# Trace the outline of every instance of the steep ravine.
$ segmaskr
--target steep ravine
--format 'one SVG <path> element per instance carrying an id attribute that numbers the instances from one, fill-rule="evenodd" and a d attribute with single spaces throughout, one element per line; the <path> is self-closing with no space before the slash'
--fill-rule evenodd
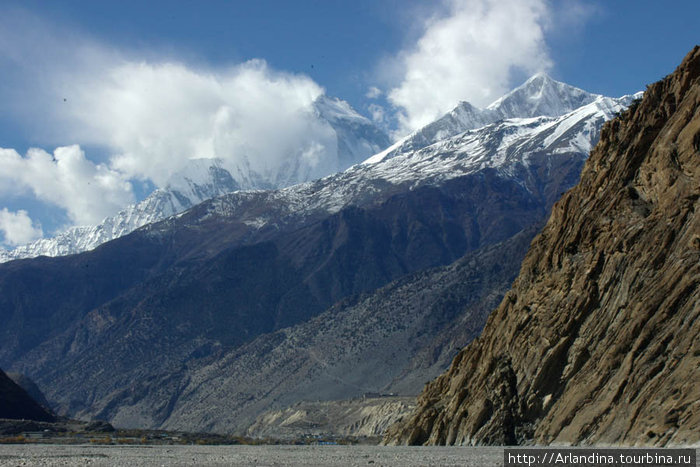
<path id="1" fill-rule="evenodd" d="M 549 222 L 533 242 L 511 291 L 490 317 L 481 336 L 457 355 L 448 371 L 425 387 L 414 413 L 389 429 L 384 442 L 391 444 L 465 444 L 566 443 L 577 444 L 672 445 L 700 442 L 700 218 L 697 213 L 700 194 L 700 47 L 694 47 L 674 73 L 647 88 L 643 100 L 603 127 L 600 141 L 586 163 L 579 183 L 554 206 Z"/>

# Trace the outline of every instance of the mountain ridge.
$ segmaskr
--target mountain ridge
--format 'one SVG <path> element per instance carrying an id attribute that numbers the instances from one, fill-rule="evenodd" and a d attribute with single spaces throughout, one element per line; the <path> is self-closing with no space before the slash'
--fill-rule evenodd
<path id="1" fill-rule="evenodd" d="M 605 96 L 590 93 L 570 85 L 554 80 L 544 73 L 538 73 L 522 84 L 483 109 L 474 106 L 468 102 L 462 101 L 454 108 L 435 121 L 415 131 L 369 159 L 365 162 L 374 162 L 392 157 L 397 154 L 422 148 L 441 140 L 503 120 L 519 118 L 550 117 L 560 117 Z M 631 101 L 637 95 L 620 97 Z"/>
<path id="2" fill-rule="evenodd" d="M 14 382 L 4 371 L 0 370 L 0 418 L 11 419 L 22 419 L 49 422 L 55 421 L 55 416 L 30 397 L 28 393 Z"/>

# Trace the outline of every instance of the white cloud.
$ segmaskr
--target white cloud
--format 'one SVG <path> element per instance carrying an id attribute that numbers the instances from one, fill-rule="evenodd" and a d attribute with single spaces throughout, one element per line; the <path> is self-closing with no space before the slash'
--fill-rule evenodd
<path id="1" fill-rule="evenodd" d="M 6 207 L 0 210 L 0 231 L 4 236 L 4 243 L 13 246 L 27 243 L 42 237 L 43 233 L 40 226 L 34 226 L 26 210 L 19 210 L 16 212 L 9 211 Z"/>
<path id="2" fill-rule="evenodd" d="M 95 224 L 127 204 L 134 201 L 132 187 L 122 174 L 102 164 L 96 164 L 86 158 L 78 145 L 56 148 L 52 155 L 41 149 L 31 148 L 24 158 L 13 149 L 0 149 L 0 194 L 9 195 L 30 192 L 38 199 L 66 210 L 68 216 L 74 224 L 85 225 Z"/>
<path id="3" fill-rule="evenodd" d="M 551 65 L 545 41 L 544 32 L 550 14 L 545 0 L 448 0 L 448 14 L 427 20 L 424 33 L 414 47 L 401 53 L 398 59 L 403 71 L 400 83 L 388 92 L 390 102 L 399 109 L 399 133 L 405 133 L 423 126 L 451 109 L 462 99 L 479 106 L 487 105 L 510 89 L 512 76 L 517 72 L 533 73 L 549 69 Z"/>
<path id="4" fill-rule="evenodd" d="M 198 70 L 179 63 L 151 63 L 130 61 L 111 68 L 103 75 L 84 75 L 66 85 L 62 92 L 72 96 L 73 103 L 67 132 L 75 140 L 108 146 L 115 154 L 111 161 L 112 167 L 131 177 L 149 178 L 161 186 L 171 173 L 182 167 L 188 159 L 198 157 L 220 157 L 231 169 L 243 164 L 262 174 L 275 173 L 291 156 L 314 154 L 308 161 L 321 172 L 328 169 L 323 163 L 335 163 L 335 138 L 330 126 L 317 118 L 311 105 L 324 90 L 306 76 L 272 71 L 263 60 L 252 60 L 225 70 Z"/>
<path id="5" fill-rule="evenodd" d="M 276 173 L 294 157 L 315 154 L 305 160 L 311 164 L 309 176 L 322 176 L 337 169 L 337 145 L 334 132 L 328 123 L 318 118 L 311 103 L 325 91 L 308 76 L 277 71 L 270 68 L 264 60 L 254 59 L 225 69 L 187 64 L 157 51 L 119 51 L 76 33 L 64 30 L 39 19 L 0 8 L 0 66 L 5 62 L 15 81 L 0 89 L 0 97 L 44 143 L 95 145 L 109 152 L 109 166 L 127 176 L 150 180 L 161 187 L 170 174 L 182 168 L 189 158 L 220 157 L 230 170 L 243 165 L 265 176 Z"/>
<path id="6" fill-rule="evenodd" d="M 376 124 L 385 125 L 387 120 L 386 116 L 386 112 L 385 108 L 378 104 L 372 103 L 367 108 L 370 113 L 371 118 Z"/>
<path id="7" fill-rule="evenodd" d="M 379 88 L 375 86 L 370 86 L 365 95 L 368 99 L 375 99 L 381 96 L 382 92 Z"/>

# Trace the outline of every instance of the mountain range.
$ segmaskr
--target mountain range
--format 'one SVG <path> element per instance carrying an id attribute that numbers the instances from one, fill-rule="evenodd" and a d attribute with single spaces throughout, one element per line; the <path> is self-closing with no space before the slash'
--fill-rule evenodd
<path id="1" fill-rule="evenodd" d="M 336 145 L 335 150 L 323 154 L 324 163 L 317 168 L 312 167 L 298 155 L 292 155 L 286 158 L 285 163 L 265 174 L 257 173 L 243 163 L 227 169 L 221 159 L 193 159 L 183 168 L 171 176 L 163 187 L 155 190 L 141 202 L 129 206 L 95 226 L 82 226 L 72 227 L 51 238 L 43 238 L 8 251 L 0 248 L 0 262 L 40 256 L 63 256 L 90 250 L 101 244 L 127 234 L 144 225 L 172 216 L 206 200 L 241 189 L 274 189 L 306 181 L 346 169 L 389 145 L 389 138 L 365 117 L 361 116 L 344 101 L 322 95 L 312 104 L 316 117 L 335 135 Z"/>
<path id="2" fill-rule="evenodd" d="M 84 418 L 99 417 L 120 426 L 244 432 L 262 413 L 313 398 L 324 400 L 358 397 L 368 392 L 415 395 L 425 382 L 445 369 L 456 352 L 479 333 L 488 314 L 509 287 L 530 240 L 556 200 L 578 181 L 580 170 L 603 125 L 633 101 L 633 95 L 617 99 L 594 95 L 538 75 L 483 111 L 462 104 L 442 118 L 377 155 L 334 175 L 281 189 L 232 192 L 204 201 L 181 213 L 150 224 L 79 255 L 11 261 L 0 265 L 0 318 L 7 325 L 0 330 L 0 365 L 27 374 L 35 380 L 60 413 Z M 235 183 L 235 177 L 207 168 L 203 161 L 201 171 Z M 461 118 L 468 107 L 477 118 Z"/>

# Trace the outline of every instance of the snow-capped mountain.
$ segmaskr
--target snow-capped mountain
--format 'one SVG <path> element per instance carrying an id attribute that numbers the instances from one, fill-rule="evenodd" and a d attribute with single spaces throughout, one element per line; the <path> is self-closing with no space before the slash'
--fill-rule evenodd
<path id="1" fill-rule="evenodd" d="M 584 158 L 597 140 L 601 124 L 627 106 L 635 96 L 612 98 L 590 93 L 554 80 L 544 74 L 537 74 L 483 110 L 463 101 L 447 114 L 382 151 L 378 151 L 389 144 L 388 138 L 367 119 L 355 112 L 346 101 L 322 96 L 314 103 L 315 113 L 333 128 L 337 138 L 337 156 L 328 172 L 339 174 L 308 183 L 311 173 L 296 161 L 281 169 L 279 174 L 263 176 L 241 166 L 226 171 L 221 162 L 204 159 L 197 160 L 173 177 L 165 188 L 156 190 L 142 202 L 128 207 L 96 226 L 74 227 L 50 239 L 42 239 L 9 251 L 0 250 L 0 262 L 41 255 L 60 256 L 89 250 L 105 242 L 129 233 L 137 228 L 181 212 L 205 200 L 240 189 L 263 189 L 271 191 L 238 195 L 240 199 L 260 196 L 284 199 L 291 212 L 300 213 L 320 209 L 332 212 L 373 193 L 378 185 L 411 183 L 416 184 L 430 183 L 432 179 L 456 177 L 488 167 L 512 172 L 528 163 L 530 157 L 542 151 L 573 152 Z M 262 226 L 277 215 L 272 212 L 246 222 Z M 364 162 L 345 172 L 340 171 L 360 162 Z M 307 196 L 310 189 L 314 196 Z"/>
<path id="2" fill-rule="evenodd" d="M 389 146 L 390 139 L 368 119 L 357 113 L 346 101 L 321 95 L 313 104 L 313 111 L 317 117 L 335 135 L 336 145 L 334 152 L 322 154 L 323 164 L 313 168 L 300 157 L 289 157 L 284 164 L 265 174 L 257 173 L 245 164 L 225 168 L 221 159 L 192 159 L 188 165 L 172 176 L 164 187 L 156 190 L 143 201 L 129 206 L 95 226 L 81 226 L 73 227 L 51 238 L 44 238 L 8 251 L 0 248 L 0 262 L 39 256 L 60 256 L 78 253 L 92 249 L 103 243 L 127 234 L 146 224 L 160 220 L 183 211 L 207 199 L 240 189 L 275 189 L 307 181 L 344 170 Z"/>
<path id="3" fill-rule="evenodd" d="M 603 97 L 554 80 L 544 73 L 540 73 L 533 76 L 520 86 L 497 100 L 484 109 L 478 108 L 467 102 L 461 102 L 452 110 L 437 120 L 403 138 L 390 147 L 369 159 L 371 163 L 381 159 L 390 158 L 397 154 L 419 149 L 443 139 L 505 119 L 540 117 L 538 116 L 555 117 L 563 115 Z"/>
<path id="4" fill-rule="evenodd" d="M 415 334 L 405 333 L 403 323 L 411 321 L 422 334 L 452 327 L 449 310 L 425 320 L 411 307 L 433 309 L 417 295 L 406 297 L 405 319 L 377 320 L 376 306 L 357 319 L 366 320 L 383 340 L 367 341 L 353 318 L 340 330 L 337 303 L 373 291 L 395 280 L 467 257 L 466 269 L 478 271 L 499 269 L 491 266 L 478 269 L 481 256 L 463 256 L 506 240 L 544 220 L 554 201 L 578 180 L 582 166 L 604 123 L 631 102 L 631 96 L 618 99 L 596 96 L 587 103 L 562 115 L 508 118 L 457 133 L 416 150 L 399 151 L 311 182 L 273 190 L 241 190 L 216 197 L 85 254 L 40 261 L 29 260 L 0 266 L 0 319 L 11 324 L 0 329 L 0 361 L 39 378 L 39 383 L 53 388 L 48 395 L 65 414 L 104 419 L 123 426 L 159 427 L 195 431 L 231 431 L 242 421 L 280 404 L 292 404 L 305 397 L 336 399 L 384 389 L 369 380 L 379 374 L 387 381 L 402 378 L 417 350 Z M 310 328 L 316 335 L 353 337 L 352 346 L 334 338 L 322 347 L 297 345 L 311 341 L 304 332 L 289 332 L 289 327 L 317 318 Z M 265 397 L 250 397 L 262 387 L 283 388 Z M 318 375 L 311 388 L 301 365 Z M 418 282 L 429 288 L 437 284 L 427 276 Z M 30 286 L 37 276 L 45 279 L 40 288 Z M 416 385 L 425 382 L 420 373 L 414 373 Z M 497 295 L 496 289 L 484 288 L 484 294 Z M 137 381 L 125 390 L 124 381 Z M 433 343 L 434 334 L 422 337 Z M 435 348 L 423 348 L 433 356 Z"/>
<path id="5" fill-rule="evenodd" d="M 501 176 L 517 180 L 531 190 L 539 189 L 533 185 L 536 170 L 556 171 L 553 161 L 558 158 L 566 159 L 567 164 L 573 158 L 582 163 L 598 139 L 602 124 L 626 108 L 640 93 L 616 98 L 592 95 L 581 100 L 590 102 L 563 115 L 505 119 L 476 129 L 469 129 L 416 150 L 400 145 L 390 152 L 383 152 L 343 172 L 314 181 L 277 190 L 234 193 L 211 201 L 208 205 L 212 216 L 233 217 L 248 225 L 262 228 L 270 223 L 279 224 L 288 219 L 337 212 L 350 205 L 362 205 L 368 200 L 375 200 L 377 192 L 384 192 L 383 199 L 395 192 L 438 183 L 491 168 Z M 275 208 L 263 213 L 248 207 L 252 204 L 262 204 Z M 540 76 L 536 76 L 525 84 L 539 81 Z"/>
<path id="6" fill-rule="evenodd" d="M 503 118 L 549 116 L 560 116 L 591 102 L 600 96 L 554 80 L 546 74 L 538 73 L 529 79 L 522 85 L 489 105 L 484 111 L 496 113 Z"/>
<path id="7" fill-rule="evenodd" d="M 386 134 L 377 128 L 370 120 L 356 112 L 348 103 L 339 99 L 321 95 L 313 103 L 309 110 L 313 115 L 314 125 L 307 130 L 317 135 L 309 144 L 294 148 L 289 154 L 281 154 L 279 159 L 269 164 L 260 165 L 243 154 L 238 155 L 236 161 L 229 161 L 226 167 L 241 189 L 276 189 L 312 180 L 344 170 L 389 146 L 391 142 Z"/>
<path id="8" fill-rule="evenodd" d="M 314 107 L 319 117 L 330 124 L 337 136 L 337 172 L 344 170 L 389 146 L 391 142 L 387 135 L 379 129 L 367 118 L 359 114 L 346 102 L 336 98 L 332 98 L 322 95 L 314 102 Z"/>
<path id="9" fill-rule="evenodd" d="M 229 172 L 224 169 L 219 159 L 195 159 L 190 161 L 185 168 L 171 176 L 165 187 L 157 189 L 141 202 L 130 205 L 113 216 L 105 218 L 101 223 L 95 226 L 83 226 L 73 227 L 52 238 L 42 239 L 18 247 L 10 251 L 0 250 L 0 262 L 43 255 L 50 256 L 62 256 L 90 250 L 107 241 L 123 236 L 144 225 L 167 217 L 183 211 L 205 200 L 234 191 L 239 188 Z"/>

